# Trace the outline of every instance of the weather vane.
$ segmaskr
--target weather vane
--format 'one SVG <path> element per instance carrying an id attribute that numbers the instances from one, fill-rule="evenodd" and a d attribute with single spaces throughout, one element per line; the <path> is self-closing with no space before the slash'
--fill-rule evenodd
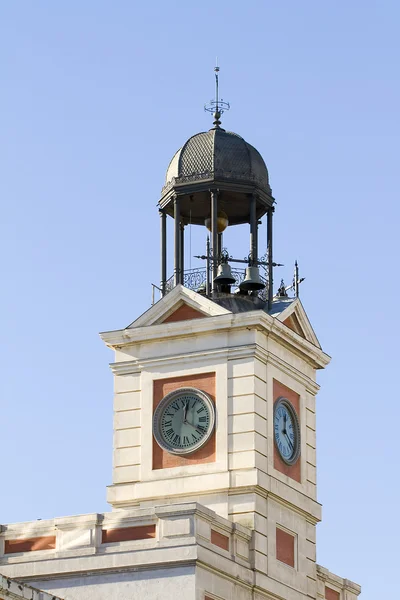
<path id="1" fill-rule="evenodd" d="M 219 98 L 219 78 L 218 74 L 220 69 L 218 65 L 218 58 L 216 61 L 216 65 L 214 69 L 215 75 L 216 88 L 215 99 L 210 101 L 209 103 L 204 106 L 205 111 L 213 113 L 214 120 L 213 125 L 218 129 L 221 123 L 220 119 L 222 114 L 226 111 L 229 110 L 230 106 L 228 102 L 224 102 L 222 98 Z"/>

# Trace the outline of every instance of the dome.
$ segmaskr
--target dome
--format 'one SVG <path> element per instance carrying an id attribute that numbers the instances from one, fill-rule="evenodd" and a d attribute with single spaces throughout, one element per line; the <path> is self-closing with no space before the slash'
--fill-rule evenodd
<path id="1" fill-rule="evenodd" d="M 249 223 L 250 207 L 249 198 L 255 195 L 257 218 L 261 218 L 274 203 L 270 186 L 267 168 L 259 152 L 239 135 L 224 130 L 218 126 L 206 132 L 199 133 L 189 138 L 185 144 L 176 152 L 167 169 L 166 178 L 159 203 L 159 209 L 174 217 L 174 198 L 179 196 L 180 212 L 183 222 L 202 225 L 210 214 L 210 190 L 218 190 L 218 208 L 227 214 L 230 225 Z"/>
<path id="2" fill-rule="evenodd" d="M 237 134 L 219 128 L 215 128 L 205 132 L 199 133 L 191 137 L 176 153 L 172 159 L 167 170 L 165 184 L 166 186 L 175 180 L 183 181 L 207 179 L 211 177 L 234 181 L 248 182 L 269 191 L 268 172 L 263 159 L 258 151 Z"/>

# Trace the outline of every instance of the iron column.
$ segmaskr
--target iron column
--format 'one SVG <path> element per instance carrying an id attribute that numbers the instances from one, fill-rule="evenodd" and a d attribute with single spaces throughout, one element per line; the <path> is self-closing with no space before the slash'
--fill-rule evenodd
<path id="1" fill-rule="evenodd" d="M 223 235 L 222 233 L 218 233 L 217 251 L 217 256 L 220 257 L 222 251 Z"/>
<path id="2" fill-rule="evenodd" d="M 273 251 L 272 247 L 273 241 L 273 216 L 274 208 L 270 207 L 267 214 L 267 226 L 268 248 L 267 247 L 268 254 L 267 258 L 268 266 L 268 309 L 270 310 L 272 306 L 273 294 Z"/>
<path id="3" fill-rule="evenodd" d="M 218 194 L 216 190 L 211 190 L 211 229 L 212 251 L 213 260 L 212 263 L 212 272 L 213 276 L 212 285 L 212 291 L 217 290 L 214 281 L 217 274 L 218 258 L 217 254 L 218 252 L 218 223 L 217 219 L 218 211 Z"/>
<path id="4" fill-rule="evenodd" d="M 165 295 L 166 291 L 167 264 L 166 231 L 166 213 L 162 210 L 159 211 L 160 217 L 160 226 L 161 224 L 160 233 L 161 261 L 161 280 L 160 285 L 162 298 Z"/>
<path id="5" fill-rule="evenodd" d="M 207 234 L 206 251 L 206 295 L 209 296 L 210 294 L 210 240 L 208 235 Z"/>
<path id="6" fill-rule="evenodd" d="M 256 212 L 256 197 L 253 193 L 250 198 L 250 254 L 253 265 L 258 259 L 258 226 Z"/>
<path id="7" fill-rule="evenodd" d="M 175 195 L 174 202 L 174 287 L 180 282 L 180 204 L 179 197 Z"/>
<path id="8" fill-rule="evenodd" d="M 184 278 L 184 226 L 183 222 L 181 222 L 180 227 L 180 283 L 183 284 Z"/>

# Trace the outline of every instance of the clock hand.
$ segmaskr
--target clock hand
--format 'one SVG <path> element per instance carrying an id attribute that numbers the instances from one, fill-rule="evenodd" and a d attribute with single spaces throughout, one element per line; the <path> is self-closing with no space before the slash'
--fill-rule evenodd
<path id="1" fill-rule="evenodd" d="M 286 426 L 287 416 L 285 412 L 284 417 L 284 429 L 282 431 L 283 434 L 286 435 Z"/>
<path id="2" fill-rule="evenodd" d="M 288 441 L 290 445 L 292 450 L 293 450 L 293 445 L 289 437 L 286 432 L 285 430 L 285 434 Z"/>
<path id="3" fill-rule="evenodd" d="M 183 416 L 183 423 L 186 424 L 187 422 L 187 414 L 188 406 L 188 402 L 186 402 L 184 407 Z"/>
<path id="4" fill-rule="evenodd" d="M 194 426 L 194 425 L 187 421 L 186 424 L 193 428 L 194 429 L 199 433 L 204 433 L 202 432 L 206 431 L 203 427 L 202 430 L 198 429 L 198 426 Z"/>

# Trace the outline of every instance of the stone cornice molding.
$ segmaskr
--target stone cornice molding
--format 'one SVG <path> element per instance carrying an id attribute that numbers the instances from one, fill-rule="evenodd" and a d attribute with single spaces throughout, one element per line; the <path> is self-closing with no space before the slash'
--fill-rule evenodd
<path id="1" fill-rule="evenodd" d="M 274 500 L 282 506 L 288 508 L 292 511 L 305 518 L 309 522 L 315 525 L 321 521 L 321 518 L 298 506 L 278 495 L 258 485 L 250 486 L 230 489 L 229 492 L 229 496 L 240 495 L 244 493 L 255 493 L 259 496 L 265 499 L 269 498 Z M 317 501 L 311 499 L 303 493 L 294 490 L 308 502 L 312 502 L 317 512 L 319 513 L 322 507 Z"/>
<path id="2" fill-rule="evenodd" d="M 189 338 L 193 336 L 205 335 L 211 332 L 215 334 L 219 332 L 255 328 L 287 346 L 292 351 L 300 356 L 315 368 L 324 368 L 330 361 L 330 357 L 316 346 L 301 337 L 279 321 L 260 310 L 237 314 L 228 314 L 182 322 L 176 322 L 107 332 L 100 334 L 104 342 L 112 348 L 120 350 L 125 347 L 169 339 Z"/>
<path id="3" fill-rule="evenodd" d="M 304 334 L 307 340 L 311 342 L 314 345 L 321 349 L 319 341 L 309 320 L 302 304 L 299 298 L 296 298 L 290 305 L 275 318 L 282 323 L 293 314 L 295 315 Z"/>
<path id="4" fill-rule="evenodd" d="M 317 575 L 318 579 L 333 586 L 334 587 L 348 591 L 358 596 L 361 592 L 361 586 L 358 584 L 348 579 L 344 579 L 339 576 L 332 573 L 324 567 L 318 564 L 316 564 Z"/>
<path id="5" fill-rule="evenodd" d="M 14 600 L 30 599 L 35 600 L 63 600 L 54 595 L 37 589 L 8 577 L 0 575 L 0 594 L 6 598 Z"/>
<path id="6" fill-rule="evenodd" d="M 164 298 L 152 306 L 144 313 L 129 325 L 127 329 L 150 326 L 157 323 L 161 319 L 165 319 L 176 310 L 184 303 L 201 313 L 206 317 L 227 314 L 231 314 L 230 311 L 222 307 L 206 297 L 201 295 L 196 292 L 185 287 L 181 284 L 177 284 Z"/>
<path id="7" fill-rule="evenodd" d="M 254 357 L 267 364 L 269 363 L 278 368 L 283 372 L 292 377 L 300 383 L 304 385 L 307 390 L 314 395 L 316 395 L 321 387 L 313 380 L 301 371 L 297 369 L 290 364 L 274 354 L 257 345 L 254 355 Z"/>
<path id="8" fill-rule="evenodd" d="M 297 369 L 287 362 L 261 347 L 261 346 L 255 343 L 227 348 L 212 349 L 206 352 L 202 350 L 181 354 L 173 354 L 159 358 L 152 358 L 111 363 L 110 367 L 114 375 L 120 376 L 137 374 L 146 368 L 155 368 L 178 362 L 191 362 L 195 361 L 198 365 L 202 360 L 208 360 L 211 356 L 217 360 L 221 359 L 232 360 L 244 358 L 254 358 L 266 364 L 270 363 L 292 377 L 305 386 L 307 390 L 314 395 L 318 393 L 320 386 L 301 371 Z"/>

